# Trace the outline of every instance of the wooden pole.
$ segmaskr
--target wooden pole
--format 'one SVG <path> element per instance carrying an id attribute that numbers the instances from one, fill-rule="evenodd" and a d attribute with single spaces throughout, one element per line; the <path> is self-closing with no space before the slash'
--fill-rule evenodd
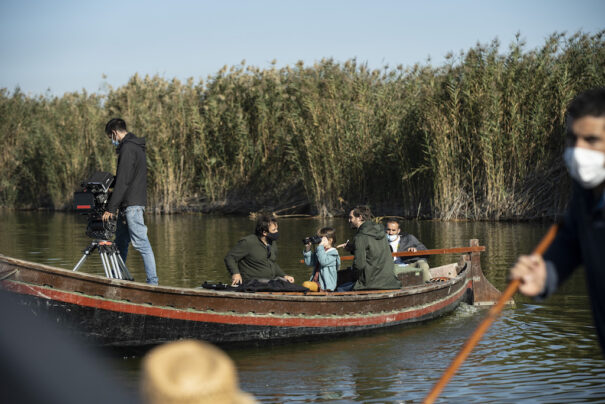
<path id="1" fill-rule="evenodd" d="M 485 246 L 474 246 L 472 247 L 458 247 L 446 249 L 439 249 L 421 250 L 414 252 L 394 252 L 390 254 L 394 257 L 404 257 L 425 256 L 429 255 L 450 254 L 462 254 L 474 252 L 480 252 L 485 251 Z M 341 261 L 353 260 L 355 256 L 341 256 Z M 304 260 L 300 260 L 301 263 L 304 263 Z"/>
<path id="2" fill-rule="evenodd" d="M 504 306 L 516 292 L 520 284 L 520 280 L 516 279 L 511 281 L 496 303 L 490 310 L 486 318 L 480 324 L 443 374 L 441 378 L 424 400 L 424 403 L 430 404 L 434 402 L 458 369 L 465 360 L 500 313 Z M 558 229 L 558 225 L 554 224 L 550 228 L 537 247 L 534 249 L 533 254 L 542 255 L 553 241 Z"/>

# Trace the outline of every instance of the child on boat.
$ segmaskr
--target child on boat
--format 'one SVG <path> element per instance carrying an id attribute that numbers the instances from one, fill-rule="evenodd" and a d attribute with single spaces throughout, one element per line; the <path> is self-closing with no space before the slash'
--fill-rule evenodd
<path id="1" fill-rule="evenodd" d="M 340 259 L 338 251 L 333 246 L 336 242 L 335 229 L 330 227 L 324 227 L 318 231 L 317 235 L 321 237 L 321 241 L 316 248 L 315 252 L 310 251 L 312 243 L 310 241 L 305 244 L 305 249 L 303 253 L 305 264 L 314 267 L 312 275 L 309 281 L 303 283 L 303 286 L 308 288 L 312 291 L 335 291 L 337 284 L 337 272 L 340 266 Z"/>

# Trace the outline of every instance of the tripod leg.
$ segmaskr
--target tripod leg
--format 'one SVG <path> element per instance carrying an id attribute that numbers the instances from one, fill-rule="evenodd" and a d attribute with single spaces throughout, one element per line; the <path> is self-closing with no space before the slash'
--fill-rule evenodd
<path id="1" fill-rule="evenodd" d="M 89 254 L 87 253 L 85 253 L 78 262 L 75 266 L 72 271 L 77 271 L 80 267 L 85 261 L 88 257 Z"/>
<path id="2" fill-rule="evenodd" d="M 76 271 L 83 265 L 85 261 L 92 252 L 97 246 L 97 242 L 92 242 L 87 248 L 83 250 L 83 255 L 76 265 L 75 266 L 72 271 Z"/>
<path id="3" fill-rule="evenodd" d="M 123 277 L 120 268 L 119 268 L 117 260 L 115 256 L 115 252 L 111 252 L 109 255 L 109 256 L 113 270 L 114 273 L 118 279 L 123 279 Z"/>
<path id="4" fill-rule="evenodd" d="M 134 279 L 131 275 L 129 271 L 124 262 L 119 254 L 116 254 L 117 259 L 125 279 L 132 281 L 134 281 Z"/>
<path id="5" fill-rule="evenodd" d="M 111 275 L 110 269 L 108 265 L 108 260 L 106 255 L 104 251 L 99 250 L 100 255 L 103 266 L 105 273 L 108 278 L 113 278 L 112 273 Z"/>
<path id="6" fill-rule="evenodd" d="M 114 279 L 121 279 L 121 278 L 120 274 L 115 266 L 113 259 L 112 253 L 108 252 L 109 253 L 106 253 L 108 263 L 112 273 Z"/>

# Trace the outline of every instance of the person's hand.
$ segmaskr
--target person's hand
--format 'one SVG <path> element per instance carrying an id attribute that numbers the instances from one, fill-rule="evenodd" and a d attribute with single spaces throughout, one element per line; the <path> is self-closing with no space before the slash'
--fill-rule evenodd
<path id="1" fill-rule="evenodd" d="M 231 286 L 236 286 L 242 284 L 242 279 L 241 274 L 233 274 L 232 277 L 232 282 Z"/>
<path id="2" fill-rule="evenodd" d="M 102 220 L 103 221 L 107 221 L 113 218 L 114 216 L 115 215 L 110 212 L 106 211 L 103 213 Z"/>
<path id="3" fill-rule="evenodd" d="M 342 248 L 346 247 L 349 241 L 348 239 L 345 243 L 340 244 L 335 247 L 337 248 Z"/>
<path id="4" fill-rule="evenodd" d="M 517 262 L 510 271 L 510 279 L 519 279 L 521 282 L 519 287 L 519 291 L 526 296 L 536 296 L 542 292 L 545 288 L 547 271 L 545 262 L 541 256 L 536 254 L 531 256 L 525 255 L 520 256 Z"/>
<path id="5" fill-rule="evenodd" d="M 285 274 L 284 279 L 285 279 L 290 283 L 294 283 L 294 278 L 292 276 L 286 275 Z"/>
<path id="6" fill-rule="evenodd" d="M 328 241 L 327 237 L 323 236 L 319 245 L 325 248 L 329 241 Z"/>
<path id="7" fill-rule="evenodd" d="M 408 252 L 417 252 L 417 248 L 413 247 L 409 247 L 411 248 L 408 248 Z"/>

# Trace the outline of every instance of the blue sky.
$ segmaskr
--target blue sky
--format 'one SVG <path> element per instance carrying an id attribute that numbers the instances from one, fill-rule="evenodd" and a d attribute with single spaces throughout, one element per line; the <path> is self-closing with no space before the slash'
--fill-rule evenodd
<path id="1" fill-rule="evenodd" d="M 426 63 L 429 56 L 433 65 L 441 65 L 447 53 L 469 49 L 478 42 L 487 43 L 498 37 L 504 52 L 518 31 L 527 43 L 527 49 L 539 47 L 549 35 L 555 31 L 573 33 L 579 30 L 593 34 L 605 28 L 605 0 L 517 0 L 495 1 L 462 0 L 456 1 L 358 1 L 354 0 L 258 1 L 152 1 L 1 0 L 0 7 L 0 87 L 13 91 L 18 85 L 25 93 L 61 95 L 69 91 L 103 92 L 103 83 L 116 87 L 123 85 L 132 75 L 159 75 L 167 79 L 193 77 L 196 82 L 216 72 L 224 65 L 237 65 L 245 58 L 246 64 L 266 68 L 274 58 L 278 67 L 295 64 L 299 59 L 310 65 L 326 56 L 342 62 L 354 57 L 373 68 Z"/>

